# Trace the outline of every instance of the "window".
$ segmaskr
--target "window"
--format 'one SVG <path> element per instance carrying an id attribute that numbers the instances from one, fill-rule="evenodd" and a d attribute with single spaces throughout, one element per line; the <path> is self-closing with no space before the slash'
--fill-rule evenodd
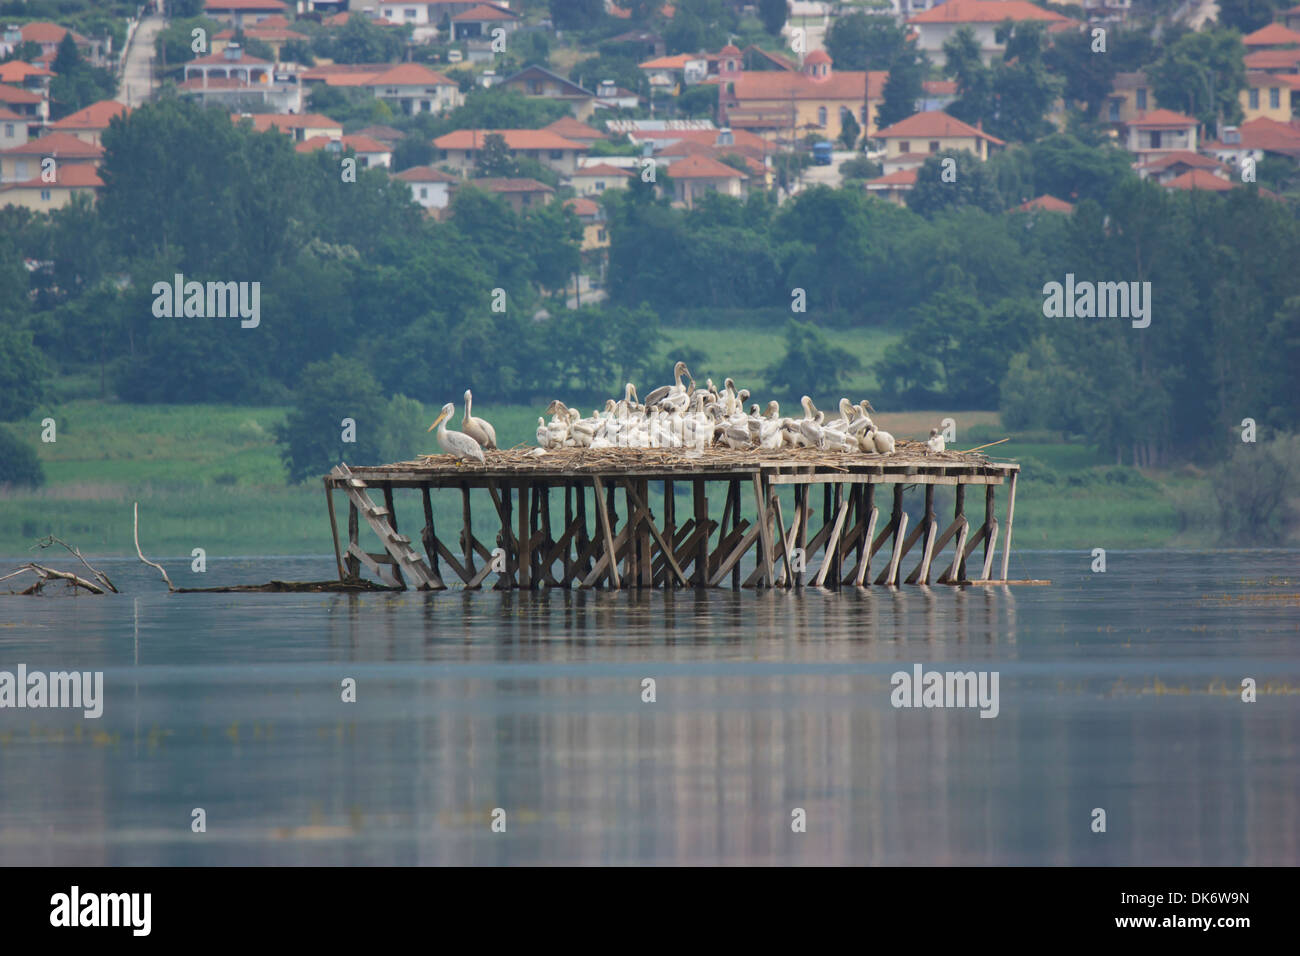
<path id="1" fill-rule="evenodd" d="M 51 191 L 48 189 L 42 189 L 40 192 L 40 196 L 41 200 L 45 201 L 49 201 L 51 198 Z"/>
<path id="2" fill-rule="evenodd" d="M 1269 89 L 1269 105 L 1271 109 L 1276 109 L 1280 107 L 1280 88 L 1274 87 Z"/>
<path id="3" fill-rule="evenodd" d="M 1161 133 L 1158 131 L 1152 131 L 1150 134 L 1150 147 L 1153 149 L 1157 149 L 1161 148 Z"/>
<path id="4" fill-rule="evenodd" d="M 905 154 L 910 152 L 910 141 L 899 141 L 898 148 L 900 154 Z"/>
<path id="5" fill-rule="evenodd" d="M 606 231 L 603 227 L 597 230 L 597 237 L 598 241 L 606 241 Z"/>
<path id="6" fill-rule="evenodd" d="M 1111 100 L 1109 103 L 1108 120 L 1111 122 L 1120 122 L 1120 110 L 1121 104 L 1119 100 Z"/>
<path id="7" fill-rule="evenodd" d="M 595 190 L 602 192 L 607 188 L 604 181 L 595 181 Z"/>
<path id="8" fill-rule="evenodd" d="M 1259 98 L 1259 90 L 1256 88 L 1251 88 L 1249 92 L 1248 100 L 1250 109 L 1254 110 L 1259 108 L 1260 99 Z"/>
<path id="9" fill-rule="evenodd" d="M 552 160 L 562 160 L 564 155 L 562 150 L 551 150 L 549 153 L 549 158 Z"/>
<path id="10" fill-rule="evenodd" d="M 418 17 L 418 11 L 414 8 L 406 8 L 404 12 L 407 19 L 410 20 L 416 20 Z"/>
<path id="11" fill-rule="evenodd" d="M 1147 89 L 1141 88 L 1136 91 L 1136 101 L 1137 109 L 1144 112 L 1147 108 Z"/>
<path id="12" fill-rule="evenodd" d="M 528 194 L 523 194 L 521 198 L 521 203 L 524 207 L 530 205 L 531 200 L 531 196 Z"/>
<path id="13" fill-rule="evenodd" d="M 940 141 L 929 141 L 929 152 L 932 154 L 939 152 L 940 146 Z"/>
<path id="14" fill-rule="evenodd" d="M 6 123 L 5 126 L 5 137 L 8 138 L 12 137 L 16 134 L 14 132 L 15 128 L 12 123 Z"/>
<path id="15" fill-rule="evenodd" d="M 825 106 L 818 108 L 818 125 L 824 127 L 826 126 L 828 118 L 828 112 Z"/>
<path id="16" fill-rule="evenodd" d="M 424 199 L 428 198 L 428 191 L 427 187 L 420 187 L 419 192 L 419 198 Z"/>

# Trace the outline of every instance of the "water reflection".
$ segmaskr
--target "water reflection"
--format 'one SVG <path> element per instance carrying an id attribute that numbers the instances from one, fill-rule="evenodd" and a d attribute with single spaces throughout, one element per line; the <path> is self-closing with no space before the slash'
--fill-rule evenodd
<path id="1" fill-rule="evenodd" d="M 1300 676 L 1286 570 L 1294 554 L 1143 555 L 1142 573 L 1091 575 L 1074 555 L 1034 555 L 1035 575 L 1057 580 L 1051 588 L 918 588 L 828 592 L 616 592 L 177 596 L 0 602 L 0 667 L 105 669 L 107 704 L 99 722 L 58 711 L 0 711 L 0 864 L 448 863 L 1293 864 L 1299 859 Z M 986 720 L 970 709 L 893 709 L 889 675 L 916 662 L 935 668 L 1000 672 L 1000 715 Z M 1259 682 L 1259 701 L 1245 705 L 1236 690 L 1245 675 Z M 1090 831 L 1094 807 L 1106 809 L 1108 832 Z M 207 833 L 190 831 L 193 808 L 207 811 Z M 342 703 L 343 678 L 356 679 L 357 702 Z M 493 808 L 506 811 L 506 833 L 490 831 Z M 795 808 L 807 812 L 807 833 L 790 831 Z M 656 701 L 642 702 L 644 679 L 655 680 Z"/>

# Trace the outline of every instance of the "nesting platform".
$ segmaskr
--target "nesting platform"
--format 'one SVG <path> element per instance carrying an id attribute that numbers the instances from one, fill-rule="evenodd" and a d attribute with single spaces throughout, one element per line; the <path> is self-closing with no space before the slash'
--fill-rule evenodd
<path id="1" fill-rule="evenodd" d="M 465 587 L 522 588 L 772 587 L 1006 583 L 1019 464 L 953 451 L 929 454 L 924 443 L 902 441 L 890 456 L 799 449 L 778 451 L 710 449 L 700 454 L 662 449 L 560 449 L 544 453 L 524 448 L 486 452 L 486 464 L 460 463 L 445 454 L 382 466 L 336 466 L 324 480 L 340 580 L 358 580 L 364 569 L 386 584 L 437 591 L 458 580 Z M 393 489 L 420 489 L 423 503 L 422 554 L 398 528 Z M 433 492 L 460 492 L 460 527 L 453 537 L 440 537 L 434 523 Z M 493 506 L 485 522 L 486 544 L 474 530 L 470 491 L 487 490 Z M 992 576 L 999 535 L 995 488 L 1006 484 L 1006 525 L 999 576 Z M 966 487 L 984 486 L 984 519 L 973 531 L 966 513 Z M 941 521 L 934 511 L 935 487 L 954 486 L 953 519 Z M 334 504 L 338 491 L 348 499 L 347 544 L 343 547 Z M 373 530 L 384 550 L 367 551 L 359 539 L 362 520 Z M 922 510 L 910 532 L 906 496 L 910 490 Z M 678 485 L 691 487 L 691 511 L 679 514 Z M 781 498 L 786 485 L 794 496 L 788 522 Z M 889 486 L 888 498 L 877 505 L 877 485 Z M 651 496 L 651 483 L 663 482 L 662 495 Z M 909 572 L 905 562 L 911 554 L 917 563 Z M 742 516 L 742 500 L 753 519 Z"/>

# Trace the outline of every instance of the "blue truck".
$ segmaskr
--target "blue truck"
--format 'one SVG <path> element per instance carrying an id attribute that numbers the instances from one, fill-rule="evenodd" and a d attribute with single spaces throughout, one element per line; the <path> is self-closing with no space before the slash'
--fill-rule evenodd
<path id="1" fill-rule="evenodd" d="M 832 165 L 832 143 L 826 141 L 822 141 L 814 144 L 812 148 L 813 162 L 816 165 Z"/>

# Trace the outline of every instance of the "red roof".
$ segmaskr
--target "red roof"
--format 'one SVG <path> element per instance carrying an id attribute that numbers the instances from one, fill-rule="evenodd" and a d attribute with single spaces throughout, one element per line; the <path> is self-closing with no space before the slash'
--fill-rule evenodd
<path id="1" fill-rule="evenodd" d="M 288 5 L 278 0 L 206 0 L 205 5 L 206 10 L 213 12 L 265 12 L 282 13 L 288 10 Z"/>
<path id="2" fill-rule="evenodd" d="M 914 167 L 893 172 L 867 181 L 864 185 L 868 188 L 875 187 L 879 188 L 905 186 L 915 186 L 919 169 Z"/>
<path id="3" fill-rule="evenodd" d="M 412 167 L 394 174 L 393 178 L 412 183 L 439 182 L 460 182 L 459 178 L 427 165 Z"/>
<path id="4" fill-rule="evenodd" d="M 1292 30 L 1279 23 L 1273 22 L 1249 34 L 1242 38 L 1243 44 L 1248 47 L 1259 47 L 1300 45 L 1300 33 Z"/>
<path id="5" fill-rule="evenodd" d="M 5 63 L 0 63 L 0 82 L 7 83 L 20 83 L 32 76 L 54 77 L 54 73 L 44 67 L 27 63 L 19 60 L 15 60 Z"/>
<path id="6" fill-rule="evenodd" d="M 582 122 L 571 116 L 566 115 L 547 125 L 543 128 L 554 132 L 564 137 L 572 139 L 601 139 L 605 137 L 604 133 Z"/>
<path id="7" fill-rule="evenodd" d="M 671 179 L 691 179 L 748 178 L 744 173 L 726 164 L 704 156 L 693 155 L 668 165 L 667 173 Z"/>
<path id="8" fill-rule="evenodd" d="M 1288 70 L 1295 69 L 1300 62 L 1300 49 L 1264 49 L 1249 53 L 1244 58 L 1244 64 L 1248 69 L 1269 70 Z"/>
<path id="9" fill-rule="evenodd" d="M 1005 20 L 1022 21 L 1034 20 L 1059 22 L 1070 19 L 1057 13 L 1044 9 L 1024 0 L 949 0 L 911 18 L 906 22 L 914 24 L 951 23 L 1000 23 Z"/>
<path id="10" fill-rule="evenodd" d="M 111 119 L 117 116 L 129 114 L 130 110 L 125 104 L 112 100 L 103 100 L 88 106 L 69 115 L 58 121 L 51 124 L 51 128 L 57 130 L 88 130 L 107 129 Z"/>
<path id="11" fill-rule="evenodd" d="M 92 164 L 68 164 L 56 165 L 53 182 L 48 182 L 39 176 L 27 181 L 8 185 L 3 189 L 41 189 L 59 186 L 66 188 L 98 188 L 105 185 Z"/>
<path id="12" fill-rule="evenodd" d="M 1187 172 L 1166 183 L 1165 187 L 1173 189 L 1213 191 L 1217 192 L 1228 191 L 1234 188 L 1234 184 L 1207 171 L 1199 169 L 1195 169 Z"/>
<path id="13" fill-rule="evenodd" d="M 0 84 L 0 103 L 9 103 L 32 104 L 43 102 L 43 98 L 38 94 L 15 87 Z"/>
<path id="14" fill-rule="evenodd" d="M 861 102 L 867 99 L 881 99 L 889 71 L 832 71 L 828 76 L 820 78 L 797 72 L 772 70 L 743 72 L 734 82 L 734 98 L 742 103 L 748 100 L 776 100 L 788 103 L 790 99 L 841 99 Z"/>
<path id="15" fill-rule="evenodd" d="M 1188 151 L 1176 151 L 1162 156 L 1157 159 L 1142 165 L 1142 169 L 1157 170 L 1163 170 L 1176 165 L 1185 165 L 1192 168 L 1211 169 L 1219 168 L 1223 165 L 1217 160 L 1200 154 Z"/>
<path id="16" fill-rule="evenodd" d="M 579 167 L 575 172 L 574 176 L 614 176 L 631 177 L 635 175 L 633 171 L 603 163 Z"/>
<path id="17" fill-rule="evenodd" d="M 822 49 L 815 49 L 804 58 L 804 65 L 809 65 L 828 64 L 832 63 L 831 57 Z"/>
<path id="18" fill-rule="evenodd" d="M 924 80 L 922 84 L 924 92 L 932 96 L 945 95 L 949 95 L 956 96 L 958 92 L 958 86 L 956 80 Z"/>
<path id="19" fill-rule="evenodd" d="M 41 21 L 25 24 L 20 29 L 22 41 L 40 44 L 57 44 L 61 42 L 65 34 L 69 32 L 67 28 L 54 23 Z M 76 44 L 84 45 L 90 42 L 87 38 L 73 31 L 73 37 Z"/>
<path id="20" fill-rule="evenodd" d="M 575 197 L 565 201 L 564 205 L 574 210 L 575 214 L 581 217 L 593 217 L 599 214 L 601 208 L 598 203 L 588 198 L 582 197 Z"/>
<path id="21" fill-rule="evenodd" d="M 506 20 L 515 20 L 519 18 L 510 11 L 486 4 L 481 4 L 450 18 L 455 22 L 495 21 Z"/>
<path id="22" fill-rule="evenodd" d="M 28 155 L 73 158 L 101 158 L 104 152 L 101 147 L 84 141 L 71 134 L 63 132 L 52 132 L 42 137 L 3 151 L 5 155 Z"/>
<path id="23" fill-rule="evenodd" d="M 391 148 L 376 141 L 367 136 L 353 135 L 336 138 L 319 135 L 314 136 L 295 146 L 295 151 L 305 153 L 324 149 L 332 143 L 339 143 L 341 148 L 350 149 L 358 153 L 384 153 L 391 152 Z"/>
<path id="24" fill-rule="evenodd" d="M 5 108 L 0 105 L 0 120 L 9 121 L 28 121 L 30 117 L 23 116 Z"/>
<path id="25" fill-rule="evenodd" d="M 1193 118 L 1171 110 L 1163 109 L 1157 109 L 1139 113 L 1136 119 L 1128 122 L 1128 126 L 1140 128 L 1175 128 L 1196 127 L 1197 121 Z"/>
<path id="26" fill-rule="evenodd" d="M 507 129 L 495 130 L 477 129 L 475 130 L 456 130 L 434 139 L 432 144 L 440 149 L 455 149 L 460 150 L 481 149 L 488 134 L 499 134 L 504 138 L 508 149 L 515 150 L 521 149 L 534 150 L 573 150 L 586 151 L 586 146 L 569 140 L 550 130 L 535 130 Z"/>
<path id="27" fill-rule="evenodd" d="M 1212 141 L 1202 144 L 1204 150 L 1261 150 L 1280 153 L 1300 157 L 1300 131 L 1290 124 L 1263 117 L 1259 117 L 1239 125 L 1238 130 L 1240 143 L 1225 143 L 1221 141 Z"/>
<path id="28" fill-rule="evenodd" d="M 983 139 L 997 145 L 1004 145 L 1003 141 L 942 111 L 927 111 L 914 114 L 876 133 L 877 138 L 928 137 L 941 138 L 972 138 Z"/>
<path id="29" fill-rule="evenodd" d="M 1020 211 L 1032 211 L 1036 210 L 1065 213 L 1073 212 L 1074 206 L 1070 203 L 1050 195 L 1045 194 L 1015 207 Z"/>
<path id="30" fill-rule="evenodd" d="M 427 86 L 434 85 L 457 86 L 456 82 L 420 63 L 403 63 L 369 78 L 363 85 L 372 86 L 384 85 L 389 86 Z"/>
<path id="31" fill-rule="evenodd" d="M 238 123 L 242 120 L 250 120 L 255 131 L 262 132 L 272 129 L 283 130 L 315 128 L 313 129 L 338 129 L 341 136 L 342 124 L 322 114 L 307 113 L 303 114 L 231 114 L 232 122 Z"/>
<path id="32" fill-rule="evenodd" d="M 267 41 L 279 41 L 301 39 L 309 39 L 306 35 L 287 28 L 267 26 L 264 22 L 242 27 L 242 32 L 249 38 Z M 232 28 L 228 28 L 216 34 L 213 39 L 224 40 L 234 39 L 237 31 Z"/>

